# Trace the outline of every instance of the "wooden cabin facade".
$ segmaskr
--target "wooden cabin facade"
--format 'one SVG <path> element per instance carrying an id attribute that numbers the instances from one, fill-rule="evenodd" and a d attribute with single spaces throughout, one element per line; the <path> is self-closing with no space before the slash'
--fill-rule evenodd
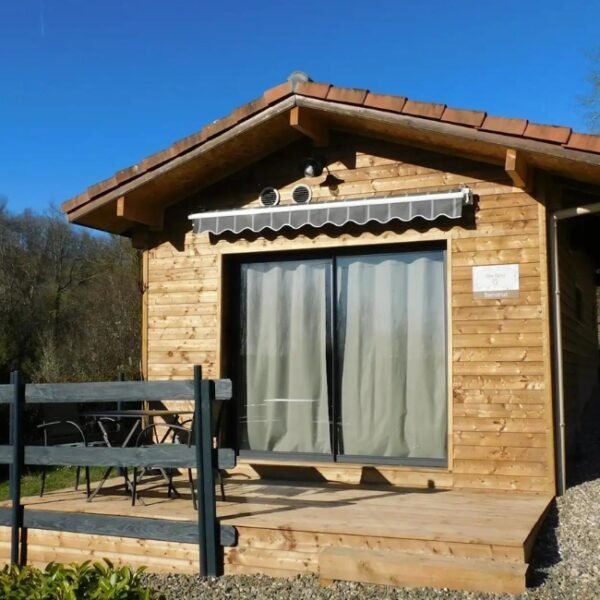
<path id="1" fill-rule="evenodd" d="M 224 437 L 241 453 L 236 473 L 254 477 L 312 478 L 354 484 L 379 483 L 422 488 L 554 493 L 565 486 L 565 457 L 577 438 L 577 423 L 598 384 L 597 296 L 599 257 L 596 247 L 600 186 L 600 137 L 575 133 L 568 129 L 311 82 L 304 74 L 292 74 L 291 79 L 197 133 L 94 186 L 62 207 L 72 222 L 129 237 L 144 252 L 143 371 L 148 379 L 189 378 L 193 364 L 202 364 L 207 376 L 233 379 L 237 406 L 225 416 Z"/>
<path id="2" fill-rule="evenodd" d="M 395 196 L 468 186 L 478 198 L 477 211 L 454 224 L 441 217 L 438 222 L 335 227 L 241 236 L 186 233 L 182 251 L 166 241 L 147 251 L 145 265 L 147 286 L 145 360 L 149 378 L 188 377 L 191 364 L 205 364 L 213 376 L 229 376 L 240 382 L 237 327 L 240 291 L 233 292 L 247 256 L 271 263 L 302 257 L 384 255 L 431 251 L 444 257 L 436 332 L 427 332 L 429 341 L 441 351 L 443 385 L 438 388 L 443 434 L 437 429 L 439 451 L 433 456 L 398 456 L 398 465 L 391 464 L 394 456 L 365 455 L 349 464 L 342 455 L 326 452 L 320 458 L 309 445 L 304 451 L 315 455 L 305 459 L 297 445 L 292 460 L 280 452 L 253 458 L 284 465 L 311 463 L 327 479 L 359 483 L 372 477 L 398 485 L 506 489 L 548 491 L 554 488 L 550 389 L 545 380 L 550 366 L 547 295 L 541 291 L 548 285 L 539 231 L 546 219 L 541 206 L 529 193 L 515 187 L 501 167 L 345 134 L 332 134 L 326 150 L 329 171 L 341 180 L 337 192 L 316 186 L 314 201 Z M 225 209 L 258 205 L 256 189 L 269 183 L 281 192 L 281 205 L 290 202 L 293 188 L 309 181 L 297 173 L 306 154 L 314 150 L 302 140 L 236 175 L 235 180 L 216 184 L 191 201 L 174 221 L 187 226 L 186 217 L 202 206 Z M 520 264 L 521 286 L 518 297 L 496 300 L 474 299 L 472 288 L 472 267 L 501 261 Z M 369 437 L 380 428 L 382 415 L 363 415 L 361 423 Z M 427 466 L 427 459 L 440 459 L 435 467 Z M 399 427 L 400 416 L 395 414 L 393 427 Z M 350 169 L 344 163 L 355 161 Z"/>

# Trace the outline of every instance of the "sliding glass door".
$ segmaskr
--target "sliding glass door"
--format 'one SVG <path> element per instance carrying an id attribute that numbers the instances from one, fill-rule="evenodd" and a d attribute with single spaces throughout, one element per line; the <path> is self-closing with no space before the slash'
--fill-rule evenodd
<path id="1" fill-rule="evenodd" d="M 240 444 L 241 451 L 317 455 L 323 458 L 361 462 L 396 462 L 427 461 L 432 464 L 443 464 L 446 458 L 447 422 L 445 281 L 443 250 L 419 250 L 388 253 L 340 254 L 302 260 L 249 261 L 241 265 L 240 360 L 241 371 Z"/>
<path id="2" fill-rule="evenodd" d="M 442 252 L 426 251 L 341 257 L 337 258 L 337 342 L 340 407 L 340 453 L 359 457 L 416 458 L 446 458 L 446 367 L 444 265 Z"/>
<path id="3" fill-rule="evenodd" d="M 242 407 L 242 448 L 259 451 L 331 454 L 329 411 L 329 390 L 327 370 L 327 355 L 329 311 L 328 307 L 331 265 L 329 261 L 317 260 L 260 262 L 241 265 L 242 288 L 241 341 L 245 375 L 245 401 Z"/>

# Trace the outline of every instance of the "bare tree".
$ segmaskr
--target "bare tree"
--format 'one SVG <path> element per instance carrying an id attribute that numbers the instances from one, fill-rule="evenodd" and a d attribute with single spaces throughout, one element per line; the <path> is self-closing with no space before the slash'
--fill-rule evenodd
<path id="1" fill-rule="evenodd" d="M 126 240 L 103 235 L 93 235 L 68 225 L 58 211 L 52 208 L 42 216 L 28 211 L 13 216 L 0 202 L 0 379 L 6 379 L 9 369 L 19 366 L 31 378 L 38 381 L 66 381 L 114 378 L 119 370 L 131 378 L 139 375 L 141 312 L 141 257 Z"/>
<path id="2" fill-rule="evenodd" d="M 592 132 L 600 132 L 600 50 L 592 58 L 592 71 L 589 77 L 590 89 L 589 94 L 584 97 L 582 101 L 587 110 L 587 115 L 589 127 Z"/>

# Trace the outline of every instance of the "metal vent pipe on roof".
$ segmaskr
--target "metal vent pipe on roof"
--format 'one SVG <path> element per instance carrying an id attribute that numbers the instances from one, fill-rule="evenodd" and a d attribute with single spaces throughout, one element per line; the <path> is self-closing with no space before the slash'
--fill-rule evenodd
<path id="1" fill-rule="evenodd" d="M 308 76 L 308 74 L 303 71 L 299 70 L 295 70 L 288 76 L 287 81 L 292 85 L 292 91 L 295 92 L 297 87 L 299 83 L 305 83 L 314 81 Z"/>

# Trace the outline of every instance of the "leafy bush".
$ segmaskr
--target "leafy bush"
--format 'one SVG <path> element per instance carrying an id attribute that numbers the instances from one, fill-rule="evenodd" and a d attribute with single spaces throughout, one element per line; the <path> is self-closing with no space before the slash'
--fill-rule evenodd
<path id="1" fill-rule="evenodd" d="M 142 569 L 133 570 L 128 567 L 115 568 L 111 562 L 104 558 L 104 562 L 92 563 L 88 561 L 81 564 L 64 565 L 50 562 L 43 571 L 33 567 L 5 566 L 0 573 L 0 597 L 6 600 L 163 600 L 164 596 L 144 588 L 141 584 Z"/>

